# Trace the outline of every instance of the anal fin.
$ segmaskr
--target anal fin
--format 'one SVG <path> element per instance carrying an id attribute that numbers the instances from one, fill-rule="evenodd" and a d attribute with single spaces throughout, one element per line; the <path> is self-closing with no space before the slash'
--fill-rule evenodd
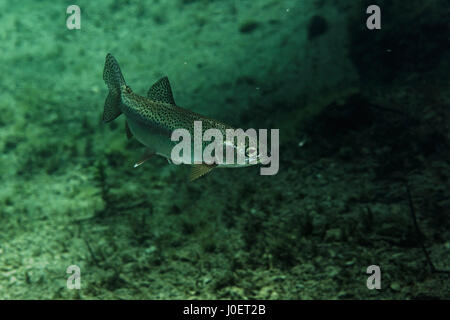
<path id="1" fill-rule="evenodd" d="M 214 164 L 210 165 L 203 163 L 201 164 L 194 164 L 192 167 L 189 177 L 189 181 L 193 181 L 210 172 L 210 171 L 216 167 L 216 165 Z"/>

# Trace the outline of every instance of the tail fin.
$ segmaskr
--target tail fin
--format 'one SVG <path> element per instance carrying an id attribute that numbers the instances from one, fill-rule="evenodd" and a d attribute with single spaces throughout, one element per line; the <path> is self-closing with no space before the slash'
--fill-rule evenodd
<path id="1" fill-rule="evenodd" d="M 121 113 L 120 106 L 120 99 L 121 86 L 125 85 L 125 81 L 123 77 L 119 66 L 115 58 L 109 53 L 108 53 L 106 57 L 104 69 L 103 74 L 103 79 L 108 87 L 109 91 L 108 95 L 105 101 L 103 117 L 103 122 L 109 122 L 113 120 L 118 117 Z"/>

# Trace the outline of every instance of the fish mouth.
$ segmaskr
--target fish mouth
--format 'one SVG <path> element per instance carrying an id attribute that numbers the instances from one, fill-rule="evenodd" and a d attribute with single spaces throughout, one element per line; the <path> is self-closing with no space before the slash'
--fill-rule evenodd
<path id="1" fill-rule="evenodd" d="M 257 158 L 257 164 L 265 165 L 270 163 L 270 157 L 267 155 L 259 155 Z"/>

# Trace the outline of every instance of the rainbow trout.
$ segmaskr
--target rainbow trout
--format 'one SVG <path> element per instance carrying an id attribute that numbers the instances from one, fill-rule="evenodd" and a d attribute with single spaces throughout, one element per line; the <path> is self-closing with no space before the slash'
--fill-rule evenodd
<path id="1" fill-rule="evenodd" d="M 193 137 L 196 129 L 195 122 L 200 121 L 202 134 L 208 129 L 217 129 L 226 137 L 226 130 L 233 128 L 218 121 L 184 109 L 176 105 L 168 78 L 163 77 L 150 87 L 146 97 L 135 94 L 126 83 L 116 60 L 109 52 L 106 57 L 103 75 L 103 79 L 108 87 L 109 92 L 104 105 L 103 122 L 110 122 L 123 113 L 126 119 L 125 125 L 126 133 L 128 138 L 134 137 L 148 148 L 150 156 L 154 154 L 165 157 L 170 162 L 172 150 L 176 143 L 170 138 L 175 129 L 186 129 Z M 245 162 L 241 164 L 216 163 L 210 164 L 202 162 L 202 158 L 193 152 L 190 159 L 184 163 L 193 165 L 190 176 L 191 181 L 204 175 L 216 167 L 243 167 L 260 163 L 263 156 L 257 153 L 256 142 L 247 140 L 242 143 L 232 139 L 223 141 L 223 150 L 230 149 L 243 156 Z M 135 164 L 135 167 L 141 164 L 149 157 Z"/>

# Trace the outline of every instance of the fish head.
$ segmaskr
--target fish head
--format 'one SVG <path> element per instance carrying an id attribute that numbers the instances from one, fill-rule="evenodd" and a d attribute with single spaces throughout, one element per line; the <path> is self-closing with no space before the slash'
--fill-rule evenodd
<path id="1" fill-rule="evenodd" d="M 260 164 L 265 164 L 267 157 L 266 150 L 267 152 L 267 146 L 261 141 L 258 142 L 257 136 L 246 135 L 244 139 L 225 140 L 223 144 L 224 146 L 224 159 L 227 154 L 227 152 L 234 151 L 234 163 L 230 164 L 226 163 L 225 166 L 230 167 L 245 167 Z"/>

